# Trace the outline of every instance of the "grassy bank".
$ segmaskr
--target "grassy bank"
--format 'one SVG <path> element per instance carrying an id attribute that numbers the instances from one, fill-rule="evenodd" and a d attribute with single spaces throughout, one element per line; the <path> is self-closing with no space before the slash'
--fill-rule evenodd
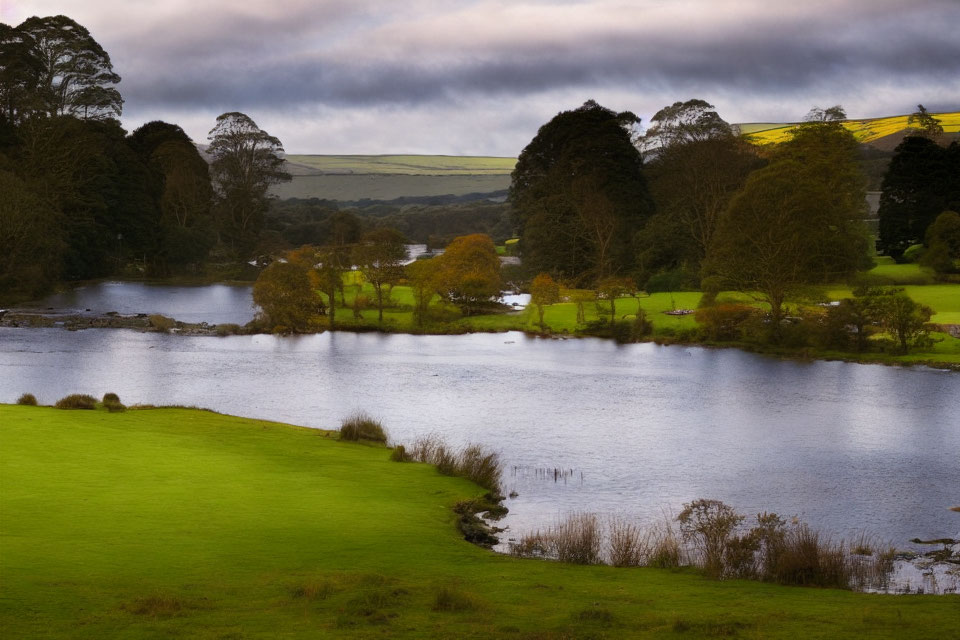
<path id="1" fill-rule="evenodd" d="M 569 335 L 590 333 L 590 325 L 610 313 L 600 310 L 592 299 L 593 291 L 562 290 L 563 297 L 586 299 L 583 303 L 584 322 L 577 322 L 577 302 L 563 302 L 546 306 L 542 328 L 534 307 L 512 312 L 462 316 L 454 306 L 442 304 L 435 296 L 431 306 L 431 316 L 421 326 L 413 315 L 414 296 L 410 287 L 401 285 L 393 287 L 382 325 L 377 323 L 377 310 L 371 306 L 376 296 L 370 284 L 363 284 L 356 272 L 345 274 L 345 306 L 338 300 L 335 323 L 340 329 L 435 334 L 508 331 Z M 677 292 L 663 292 L 617 299 L 616 314 L 618 322 L 631 322 L 640 308 L 653 325 L 653 331 L 646 339 L 664 342 L 697 342 L 695 315 L 668 315 L 673 310 L 696 310 L 703 294 L 698 291 Z M 960 366 L 960 341 L 946 333 L 934 332 L 932 345 L 903 354 L 875 350 L 862 354 L 806 347 L 792 349 L 755 343 L 745 344 L 726 342 L 705 344 L 718 347 L 737 347 L 784 357 L 818 358 L 894 364 L 923 364 L 952 367 Z M 862 275 L 880 284 L 901 286 L 911 298 L 934 309 L 931 322 L 937 324 L 960 324 L 960 284 L 935 284 L 933 277 L 915 264 L 897 265 L 888 258 L 879 258 L 877 266 Z M 851 286 L 839 284 L 822 288 L 826 299 L 835 300 L 853 296 Z M 743 293 L 725 292 L 718 297 L 718 302 L 733 302 L 762 306 Z M 358 295 L 368 302 L 357 317 L 352 307 Z"/>
<path id="2" fill-rule="evenodd" d="M 0 405 L 0 524 L 3 542 L 0 557 L 0 627 L 8 638 L 160 638 L 471 637 L 561 638 L 582 637 L 945 638 L 956 632 L 957 597 L 882 596 L 734 581 L 712 581 L 688 571 L 575 566 L 494 555 L 459 539 L 451 505 L 482 492 L 465 480 L 441 476 L 429 465 L 391 463 L 384 448 L 343 443 L 314 430 L 184 409 L 143 410 L 114 413 Z"/>

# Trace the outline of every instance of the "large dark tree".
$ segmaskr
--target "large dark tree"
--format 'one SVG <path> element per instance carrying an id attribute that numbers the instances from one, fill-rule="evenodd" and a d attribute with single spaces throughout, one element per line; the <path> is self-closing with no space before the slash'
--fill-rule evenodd
<path id="1" fill-rule="evenodd" d="M 211 168 L 222 240 L 226 241 L 242 260 L 253 248 L 263 225 L 264 214 L 267 208 L 267 191 L 271 185 L 290 179 L 290 175 L 283 170 L 283 147 L 279 139 L 260 129 L 249 116 L 238 112 L 228 112 L 218 117 L 215 127 L 210 131 L 208 152 L 213 158 Z"/>
<path id="2" fill-rule="evenodd" d="M 897 147 L 886 174 L 883 180 L 879 211 L 879 247 L 883 252 L 897 260 L 901 259 L 904 252 L 909 246 L 923 241 L 928 227 L 942 211 L 960 208 L 960 147 L 955 140 L 946 150 L 928 136 L 912 135 L 905 138 Z"/>
<path id="3" fill-rule="evenodd" d="M 533 272 L 544 271 L 556 277 L 582 281 L 592 281 L 613 273 L 631 271 L 634 265 L 633 236 L 652 212 L 653 206 L 643 173 L 640 153 L 631 142 L 629 128 L 639 120 L 630 112 L 618 113 L 590 101 L 577 109 L 560 113 L 540 129 L 537 135 L 521 153 L 513 173 L 510 193 L 525 263 Z"/>
<path id="4" fill-rule="evenodd" d="M 21 30 L 5 24 L 0 23 L 0 114 L 10 123 L 18 124 L 28 115 L 41 107 L 38 94 L 38 88 L 43 71 L 43 65 L 37 51 L 33 37 Z"/>
<path id="5" fill-rule="evenodd" d="M 65 15 L 45 17 L 31 17 L 18 26 L 19 30 L 29 35 L 33 41 L 35 54 L 42 66 L 37 88 L 40 108 L 51 116 L 72 114 L 83 119 L 101 119 L 121 116 L 123 100 L 116 88 L 112 86 L 120 82 L 120 76 L 114 72 L 109 55 L 91 35 L 87 29 Z"/>
<path id="6" fill-rule="evenodd" d="M 719 217 L 734 193 L 742 187 L 749 173 L 763 164 L 752 146 L 735 136 L 731 128 L 705 101 L 695 99 L 682 103 L 678 102 L 661 110 L 652 119 L 653 124 L 640 141 L 652 159 L 645 167 L 657 212 L 636 238 L 639 270 L 644 275 L 663 270 L 682 269 L 693 274 L 698 273 L 711 241 Z"/>
<path id="7" fill-rule="evenodd" d="M 162 182 L 162 191 L 160 197 L 160 221 L 155 233 L 156 253 L 153 268 L 159 274 L 166 274 L 171 269 L 191 266 L 195 269 L 204 261 L 214 241 L 214 228 L 212 216 L 213 193 L 208 166 L 190 139 L 179 126 L 155 120 L 135 130 L 128 140 L 130 145 L 151 167 L 159 176 Z"/>

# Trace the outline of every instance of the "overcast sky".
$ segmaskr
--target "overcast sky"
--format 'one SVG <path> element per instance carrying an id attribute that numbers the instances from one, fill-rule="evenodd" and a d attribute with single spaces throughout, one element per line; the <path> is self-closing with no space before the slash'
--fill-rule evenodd
<path id="1" fill-rule="evenodd" d="M 203 143 L 218 114 L 241 110 L 282 141 L 289 153 L 435 153 L 515 156 L 553 115 L 592 98 L 611 109 L 635 111 L 645 122 L 663 105 L 695 97 L 707 100 L 730 122 L 797 121 L 813 106 L 843 105 L 851 118 L 910 113 L 919 101 L 932 111 L 960 110 L 960 0 L 632 0 L 0 0 L 0 21 L 16 25 L 28 16 L 65 14 L 86 27 L 111 56 L 126 101 L 122 121 L 129 130 L 155 118 L 179 124 L 197 141 Z"/>

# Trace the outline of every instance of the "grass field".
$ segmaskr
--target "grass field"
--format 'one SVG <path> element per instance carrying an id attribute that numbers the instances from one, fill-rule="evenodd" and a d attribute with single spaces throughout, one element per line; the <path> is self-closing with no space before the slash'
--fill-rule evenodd
<path id="1" fill-rule="evenodd" d="M 306 175 L 294 176 L 290 182 L 273 185 L 269 193 L 280 198 L 317 198 L 341 201 L 376 200 L 391 200 L 403 197 L 426 197 L 450 195 L 461 196 L 474 193 L 485 194 L 506 190 L 510 185 L 510 175 L 402 175 L 380 174 L 331 174 L 327 175 Z"/>
<path id="2" fill-rule="evenodd" d="M 448 307 L 443 321 L 433 320 L 420 327 L 412 314 L 414 300 L 410 287 L 399 285 L 394 287 L 391 294 L 392 305 L 384 309 L 384 324 L 378 327 L 376 307 L 362 309 L 360 319 L 354 316 L 352 305 L 358 292 L 375 301 L 373 288 L 368 283 L 358 287 L 355 272 L 345 275 L 347 307 L 342 306 L 338 298 L 335 323 L 339 329 L 360 330 L 379 329 L 390 332 L 431 333 L 457 333 L 511 331 L 542 332 L 534 305 L 520 311 L 462 317 L 453 307 Z M 624 297 L 617 300 L 616 313 L 619 322 L 634 320 L 639 305 L 653 324 L 652 339 L 670 341 L 681 331 L 698 327 L 694 314 L 680 316 L 668 315 L 663 312 L 681 309 L 696 310 L 703 293 L 687 291 L 683 292 L 662 292 L 640 297 Z M 904 355 L 885 353 L 871 353 L 859 354 L 823 351 L 800 350 L 799 355 L 806 357 L 845 358 L 892 364 L 931 363 L 960 363 L 960 341 L 945 333 L 934 332 L 932 336 L 936 341 L 933 346 Z M 960 285 L 939 284 L 935 285 L 903 285 L 905 292 L 912 298 L 933 308 L 935 312 L 930 321 L 939 324 L 960 324 Z M 595 301 L 583 302 L 585 323 L 577 323 L 577 303 L 563 302 L 547 306 L 544 315 L 546 330 L 554 334 L 575 334 L 584 330 L 588 324 L 608 315 L 606 304 L 599 310 Z M 876 275 L 878 270 L 891 284 L 895 279 L 910 282 L 926 276 L 916 265 L 890 265 L 883 263 L 869 273 Z M 723 291 L 718 298 L 720 302 L 762 305 L 743 293 Z M 824 289 L 826 297 L 835 300 L 853 296 L 850 286 L 838 285 Z M 592 292 L 564 290 L 563 296 L 580 293 L 588 296 Z M 439 299 L 435 297 L 432 302 L 435 313 L 439 311 Z M 787 350 L 781 355 L 792 355 Z"/>
<path id="3" fill-rule="evenodd" d="M 908 129 L 908 115 L 886 117 L 844 121 L 844 126 L 853 133 L 859 142 L 868 143 L 878 139 Z M 783 142 L 791 138 L 790 130 L 799 123 L 750 123 L 739 125 L 743 133 L 750 135 L 753 141 L 758 144 L 767 144 Z M 932 115 L 940 120 L 945 132 L 952 133 L 960 131 L 960 112 L 947 112 Z"/>
<path id="4" fill-rule="evenodd" d="M 114 413 L 0 405 L 0 531 L 3 542 L 0 557 L 0 625 L 6 638 L 444 638 L 621 638 L 625 637 L 866 638 L 943 639 L 956 632 L 958 596 L 885 596 L 734 581 L 712 581 L 689 571 L 585 567 L 499 556 L 464 542 L 454 527 L 453 503 L 481 492 L 463 479 L 444 477 L 427 465 L 392 463 L 385 449 L 338 442 L 324 432 L 185 409 L 161 409 Z"/>

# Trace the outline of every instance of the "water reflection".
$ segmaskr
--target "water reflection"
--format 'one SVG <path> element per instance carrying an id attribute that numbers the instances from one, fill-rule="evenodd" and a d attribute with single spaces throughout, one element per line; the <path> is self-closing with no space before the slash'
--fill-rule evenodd
<path id="1" fill-rule="evenodd" d="M 250 286 L 216 285 L 194 286 L 177 286 L 124 282 L 100 282 L 80 286 L 67 291 L 49 296 L 29 306 L 43 309 L 50 308 L 72 313 L 89 312 L 93 314 L 102 314 L 113 311 L 126 315 L 141 313 L 166 315 L 184 322 L 195 323 L 206 322 L 210 324 L 225 323 L 245 324 L 253 318 L 254 312 Z"/>

